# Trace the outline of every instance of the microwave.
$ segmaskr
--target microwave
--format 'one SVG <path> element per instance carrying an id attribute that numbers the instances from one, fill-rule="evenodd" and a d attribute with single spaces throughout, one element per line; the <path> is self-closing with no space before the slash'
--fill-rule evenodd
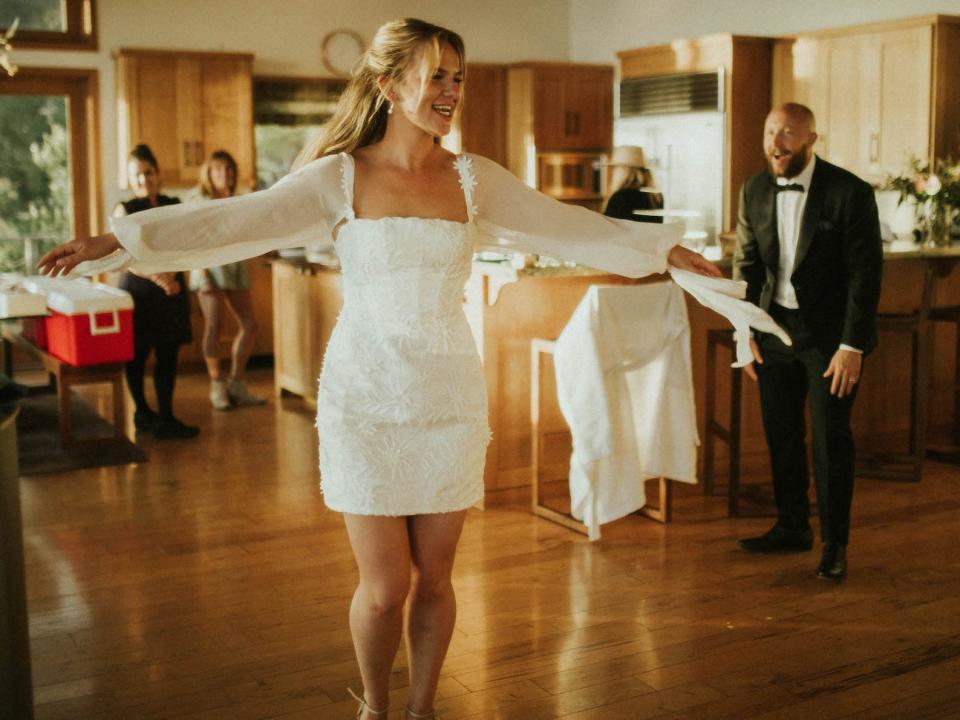
<path id="1" fill-rule="evenodd" d="M 603 154 L 583 152 L 546 152 L 537 154 L 537 189 L 559 200 L 583 204 L 587 204 L 593 201 L 600 202 L 603 197 Z"/>

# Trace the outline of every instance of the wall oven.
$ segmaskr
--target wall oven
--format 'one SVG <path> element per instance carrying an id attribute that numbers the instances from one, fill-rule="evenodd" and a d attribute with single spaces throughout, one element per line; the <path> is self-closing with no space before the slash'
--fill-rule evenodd
<path id="1" fill-rule="evenodd" d="M 593 152 L 537 152 L 537 169 L 536 186 L 540 191 L 559 200 L 589 207 L 599 210 L 603 200 L 603 167 L 604 155 Z"/>

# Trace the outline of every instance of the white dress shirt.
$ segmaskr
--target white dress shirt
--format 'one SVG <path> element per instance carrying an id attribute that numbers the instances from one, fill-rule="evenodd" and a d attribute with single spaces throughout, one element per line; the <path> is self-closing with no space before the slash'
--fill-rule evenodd
<path id="1" fill-rule="evenodd" d="M 776 199 L 779 245 L 779 256 L 776 285 L 773 300 L 778 305 L 794 310 L 799 307 L 791 277 L 794 267 L 802 219 L 816 160 L 814 155 L 804 169 L 794 178 L 777 177 L 775 182 L 781 186 L 796 184 L 803 187 L 803 191 L 782 191 L 777 193 Z"/>
<path id="2" fill-rule="evenodd" d="M 600 538 L 600 525 L 619 519 L 646 505 L 644 479 L 662 477 L 695 484 L 698 438 L 692 374 L 689 321 L 683 291 L 671 281 L 631 286 L 591 286 L 557 340 L 554 356 L 559 406 L 571 430 L 573 445 L 569 478 L 572 515 L 586 524 L 591 541 Z"/>
<path id="3" fill-rule="evenodd" d="M 798 302 L 791 278 L 794 269 L 803 214 L 809 191 L 816 160 L 815 154 L 804 169 L 794 178 L 777 177 L 776 184 L 782 186 L 796 184 L 802 186 L 803 191 L 779 191 L 776 196 L 779 243 L 779 255 L 776 286 L 773 301 L 780 306 L 791 309 L 798 309 Z M 839 349 L 862 352 L 858 349 L 842 343 Z"/>
<path id="4" fill-rule="evenodd" d="M 777 335 L 787 345 L 791 344 L 790 336 L 754 304 L 745 302 L 746 283 L 699 275 L 671 267 L 672 281 L 632 286 L 591 286 L 557 340 L 554 357 L 559 405 L 574 438 L 569 477 L 572 515 L 586 524 L 591 541 L 600 537 L 600 525 L 621 518 L 646 504 L 644 480 L 655 476 L 695 484 L 698 437 L 692 375 L 689 320 L 683 291 L 730 320 L 736 330 L 738 367 L 753 361 L 749 346 L 749 327 Z"/>

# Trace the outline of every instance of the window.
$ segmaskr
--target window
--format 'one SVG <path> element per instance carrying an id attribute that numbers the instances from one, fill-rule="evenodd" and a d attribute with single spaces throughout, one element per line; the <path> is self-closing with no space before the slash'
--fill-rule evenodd
<path id="1" fill-rule="evenodd" d="M 97 50 L 96 19 L 96 0 L 0 0 L 0 31 L 6 31 L 15 19 L 19 18 L 19 26 L 11 42 L 15 49 L 58 49 Z"/>
<path id="2" fill-rule="evenodd" d="M 5 78 L 0 85 L 0 193 L 0 270 L 33 273 L 38 256 L 54 244 L 76 237 L 86 237 L 100 231 L 99 170 L 96 124 L 96 70 L 25 68 L 13 78 Z"/>
<path id="3" fill-rule="evenodd" d="M 345 84 L 343 80 L 264 77 L 256 77 L 254 81 L 254 111 L 257 185 L 258 189 L 269 187 L 289 172 L 292 163 L 301 150 L 320 130 L 322 126 L 331 116 Z"/>

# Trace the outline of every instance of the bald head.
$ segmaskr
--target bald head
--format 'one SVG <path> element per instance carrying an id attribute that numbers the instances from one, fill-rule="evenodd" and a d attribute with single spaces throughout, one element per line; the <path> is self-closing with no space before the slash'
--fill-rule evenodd
<path id="1" fill-rule="evenodd" d="M 763 146 L 773 176 L 792 178 L 800 174 L 810 161 L 813 155 L 813 147 L 817 138 L 814 113 L 807 107 L 798 103 L 785 103 L 771 110 L 765 120 Z"/>
<path id="2" fill-rule="evenodd" d="M 816 122 L 814 112 L 808 107 L 798 103 L 788 102 L 772 109 L 771 114 L 776 113 L 780 113 L 788 117 L 796 126 L 803 126 L 810 132 L 816 132 Z"/>

